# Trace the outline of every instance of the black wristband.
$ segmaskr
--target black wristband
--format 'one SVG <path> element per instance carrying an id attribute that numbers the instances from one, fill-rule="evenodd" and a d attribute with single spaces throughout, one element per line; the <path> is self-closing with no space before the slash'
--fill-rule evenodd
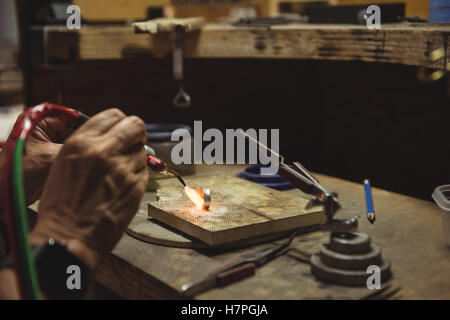
<path id="1" fill-rule="evenodd" d="M 87 291 L 90 274 L 90 269 L 87 264 L 79 258 L 68 251 L 65 243 L 56 243 L 53 239 L 49 239 L 45 244 L 34 248 L 33 252 L 41 290 L 50 299 L 79 299 L 83 297 Z"/>
<path id="2" fill-rule="evenodd" d="M 86 294 L 90 278 L 90 268 L 86 263 L 68 251 L 64 243 L 56 243 L 53 239 L 49 239 L 45 244 L 39 246 L 33 245 L 32 249 L 39 280 L 40 289 L 45 294 L 48 299 L 80 299 Z M 14 268 L 14 264 L 10 256 L 0 268 Z"/>
<path id="3" fill-rule="evenodd" d="M 9 254 L 9 252 L 8 248 L 9 248 L 7 240 L 6 228 L 4 223 L 0 217 L 0 266 L 1 266 L 5 263 L 7 258 Z"/>

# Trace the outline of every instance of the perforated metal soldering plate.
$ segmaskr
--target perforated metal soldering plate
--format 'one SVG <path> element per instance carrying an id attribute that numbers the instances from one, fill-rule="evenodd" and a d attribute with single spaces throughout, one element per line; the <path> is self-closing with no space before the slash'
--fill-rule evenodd
<path id="1" fill-rule="evenodd" d="M 211 205 L 208 211 L 203 211 L 195 207 L 186 196 L 183 189 L 178 182 L 172 179 L 161 181 L 156 201 L 149 203 L 149 215 L 162 222 L 187 234 L 195 237 L 211 245 L 222 244 L 277 232 L 285 231 L 307 226 L 318 224 L 324 221 L 324 216 L 320 207 L 316 207 L 309 210 L 305 210 L 308 200 L 272 189 L 238 178 L 221 174 L 192 177 L 185 180 L 188 185 L 195 188 L 208 187 L 211 191 Z"/>

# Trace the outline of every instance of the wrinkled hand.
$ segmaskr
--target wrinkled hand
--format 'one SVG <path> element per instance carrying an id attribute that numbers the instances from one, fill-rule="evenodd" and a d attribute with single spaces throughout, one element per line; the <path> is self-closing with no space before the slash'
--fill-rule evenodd
<path id="1" fill-rule="evenodd" d="M 109 109 L 94 116 L 70 136 L 66 141 L 51 168 L 44 189 L 39 207 L 39 216 L 37 224 L 31 234 L 31 243 L 42 243 L 50 237 L 60 241 L 65 241 L 69 250 L 83 259 L 93 268 L 97 266 L 101 257 L 113 248 L 138 209 L 147 184 L 148 174 L 146 167 L 147 156 L 143 147 L 146 141 L 145 123 L 135 116 L 127 117 L 117 109 Z"/>
<path id="2" fill-rule="evenodd" d="M 26 141 L 25 150 L 23 160 L 23 166 L 26 201 L 28 205 L 38 200 L 40 196 L 51 165 L 62 147 L 62 143 L 67 136 L 71 134 L 72 131 L 66 127 L 66 122 L 55 116 L 51 116 L 43 119 L 34 127 Z M 3 166 L 4 156 L 4 148 L 0 154 L 0 165 Z"/>

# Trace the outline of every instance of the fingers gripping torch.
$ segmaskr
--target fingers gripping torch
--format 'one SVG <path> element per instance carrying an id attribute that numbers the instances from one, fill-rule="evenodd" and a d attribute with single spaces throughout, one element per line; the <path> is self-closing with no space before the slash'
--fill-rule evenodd
<path id="1" fill-rule="evenodd" d="M 170 175 L 177 178 L 185 187 L 186 184 L 178 173 L 168 167 L 167 164 L 157 157 L 155 151 L 149 146 L 145 145 L 145 149 L 147 154 L 147 166 L 153 171 L 161 173 Z M 69 128 L 76 129 L 86 122 L 90 117 L 81 112 L 77 110 L 78 116 L 77 120 L 69 124 Z"/>
<path id="2" fill-rule="evenodd" d="M 23 172 L 23 153 L 27 137 L 40 120 L 48 116 L 57 116 L 64 120 L 69 128 L 76 129 L 88 120 L 90 117 L 79 111 L 62 106 L 47 103 L 43 103 L 36 106 L 25 109 L 16 122 L 7 141 L 3 147 L 5 155 L 2 171 L 1 189 L 2 188 L 1 196 L 8 236 L 8 245 L 17 275 L 21 299 L 39 299 L 40 288 L 37 273 L 28 238 L 29 229 L 25 198 Z M 164 162 L 155 156 L 153 149 L 146 147 L 149 169 L 174 176 L 184 185 L 186 184 L 176 172 L 168 168 Z"/>
<path id="3" fill-rule="evenodd" d="M 25 142 L 30 133 L 40 120 L 48 116 L 58 116 L 67 123 L 78 121 L 82 116 L 75 110 L 60 106 L 47 103 L 44 103 L 24 110 L 16 122 L 7 141 L 4 146 L 4 161 L 2 171 L 1 189 L 2 188 L 1 196 L 7 230 L 8 247 L 12 258 L 17 275 L 20 293 L 22 299 L 38 299 L 40 290 L 35 264 L 31 251 L 31 246 L 28 239 L 29 229 L 25 198 L 23 172 L 23 154 L 25 146 Z"/>
<path id="4" fill-rule="evenodd" d="M 156 172 L 165 174 L 170 175 L 177 178 L 185 187 L 186 184 L 178 173 L 168 167 L 167 164 L 157 157 L 155 151 L 149 146 L 145 145 L 145 149 L 147 154 L 147 166 L 152 170 Z M 78 116 L 77 120 L 74 121 L 69 124 L 69 128 L 76 129 L 86 122 L 90 117 L 81 112 L 77 110 Z"/>

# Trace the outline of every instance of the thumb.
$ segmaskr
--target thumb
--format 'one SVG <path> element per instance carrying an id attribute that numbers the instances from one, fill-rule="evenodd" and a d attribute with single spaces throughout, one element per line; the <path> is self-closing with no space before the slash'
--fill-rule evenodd
<path id="1" fill-rule="evenodd" d="M 49 141 L 57 143 L 61 143 L 74 131 L 67 127 L 67 121 L 59 117 L 55 116 L 50 116 L 42 119 L 36 126 L 32 132 L 31 136 L 38 140 L 43 141 Z"/>

